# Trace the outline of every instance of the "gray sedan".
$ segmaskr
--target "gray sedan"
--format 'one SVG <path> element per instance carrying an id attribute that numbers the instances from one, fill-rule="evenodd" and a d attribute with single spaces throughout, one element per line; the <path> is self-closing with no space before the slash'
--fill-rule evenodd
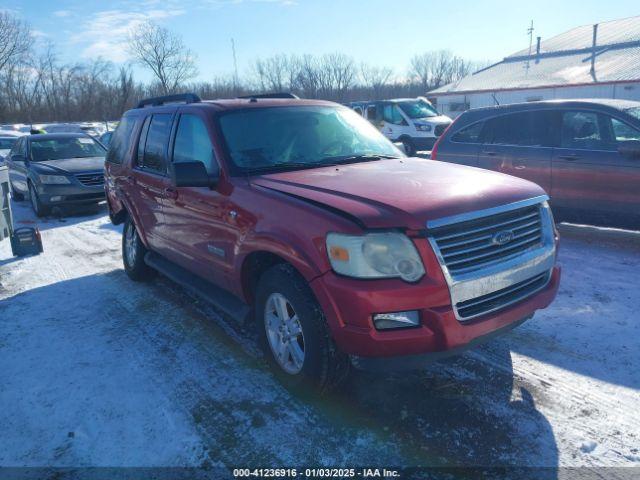
<path id="1" fill-rule="evenodd" d="M 27 195 L 37 216 L 47 215 L 53 206 L 99 203 L 105 199 L 103 170 L 106 151 L 102 145 L 86 134 L 62 133 L 60 134 L 42 134 L 20 137 L 13 147 L 6 161 L 9 167 L 10 185 L 13 197 L 18 201 Z"/>

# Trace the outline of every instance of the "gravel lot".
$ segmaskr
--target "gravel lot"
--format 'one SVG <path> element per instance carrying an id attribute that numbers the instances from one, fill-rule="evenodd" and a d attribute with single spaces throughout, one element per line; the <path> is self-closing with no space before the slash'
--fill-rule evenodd
<path id="1" fill-rule="evenodd" d="M 249 334 L 161 277 L 148 285 L 129 281 L 121 267 L 120 228 L 112 226 L 103 211 L 37 222 L 24 201 L 13 205 L 17 224 L 38 224 L 43 231 L 44 255 L 14 260 L 6 240 L 0 248 L 0 466 L 130 466 L 149 467 L 180 466 L 206 467 L 323 465 L 328 466 L 392 465 L 598 467 L 640 467 L 640 233 L 567 225 L 561 225 L 563 278 L 558 299 L 551 307 L 505 336 L 474 351 L 419 372 L 381 376 L 357 373 L 348 388 L 324 398 L 298 398 L 282 388 L 262 363 Z M 623 478 L 612 470 L 602 478 Z"/>

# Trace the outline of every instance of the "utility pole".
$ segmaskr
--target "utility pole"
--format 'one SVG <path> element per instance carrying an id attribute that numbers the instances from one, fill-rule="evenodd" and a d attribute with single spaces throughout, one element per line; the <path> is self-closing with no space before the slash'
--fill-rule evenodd
<path id="1" fill-rule="evenodd" d="M 528 73 L 530 66 L 530 59 L 532 51 L 533 38 L 534 26 L 533 20 L 531 20 L 530 26 L 527 30 L 528 36 L 529 34 L 529 46 L 528 57 L 525 66 L 526 72 Z"/>
<path id="2" fill-rule="evenodd" d="M 235 43 L 233 38 L 231 38 L 231 43 L 233 59 L 234 67 L 234 75 L 233 79 L 235 95 L 239 95 L 238 88 L 238 75 L 237 60 L 235 47 Z"/>

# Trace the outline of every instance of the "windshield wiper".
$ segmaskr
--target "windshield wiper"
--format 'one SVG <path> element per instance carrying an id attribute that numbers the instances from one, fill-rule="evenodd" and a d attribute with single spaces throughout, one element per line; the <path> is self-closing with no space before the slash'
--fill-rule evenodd
<path id="1" fill-rule="evenodd" d="M 392 155 L 378 154 L 361 154 L 363 155 L 342 156 L 330 157 L 324 159 L 327 160 L 331 160 L 331 162 L 323 165 L 327 166 L 354 163 L 373 161 L 384 159 L 397 159 L 402 157 Z"/>
<path id="2" fill-rule="evenodd" d="M 249 168 L 243 170 L 243 173 L 248 174 L 260 173 L 269 172 L 284 171 L 294 169 L 303 169 L 316 168 L 321 167 L 326 165 L 316 163 L 296 162 L 288 162 L 284 163 L 279 163 Z"/>
<path id="3" fill-rule="evenodd" d="M 249 175 L 259 173 L 282 171 L 298 169 L 309 169 L 327 167 L 360 162 L 375 161 L 383 159 L 396 159 L 401 157 L 391 155 L 369 154 L 362 155 L 327 157 L 323 158 L 323 161 L 317 162 L 288 162 L 249 168 L 242 172 Z"/>

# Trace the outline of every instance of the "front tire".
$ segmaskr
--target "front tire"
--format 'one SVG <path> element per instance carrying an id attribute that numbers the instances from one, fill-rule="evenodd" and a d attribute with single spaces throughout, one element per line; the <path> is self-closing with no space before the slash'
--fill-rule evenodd
<path id="1" fill-rule="evenodd" d="M 309 387 L 323 392 L 336 388 L 347 379 L 351 364 L 348 356 L 338 350 L 332 339 L 322 310 L 305 280 L 290 264 L 279 264 L 266 271 L 259 280 L 256 297 L 256 320 L 262 347 L 268 362 L 281 381 L 290 388 Z"/>
<path id="2" fill-rule="evenodd" d="M 416 155 L 417 151 L 417 150 L 413 141 L 409 138 L 404 138 L 403 137 L 402 142 L 406 155 L 410 157 L 414 157 Z"/>
<path id="3" fill-rule="evenodd" d="M 125 271 L 130 278 L 135 281 L 145 281 L 149 280 L 155 276 L 155 271 L 145 263 L 144 258 L 148 251 L 142 242 L 133 221 L 128 217 L 123 228 L 122 245 L 122 254 L 124 267 Z"/>
<path id="4" fill-rule="evenodd" d="M 38 195 L 35 188 L 32 183 L 28 183 L 30 202 L 33 210 L 37 217 L 43 217 L 49 214 L 50 208 L 42 204 Z"/>

